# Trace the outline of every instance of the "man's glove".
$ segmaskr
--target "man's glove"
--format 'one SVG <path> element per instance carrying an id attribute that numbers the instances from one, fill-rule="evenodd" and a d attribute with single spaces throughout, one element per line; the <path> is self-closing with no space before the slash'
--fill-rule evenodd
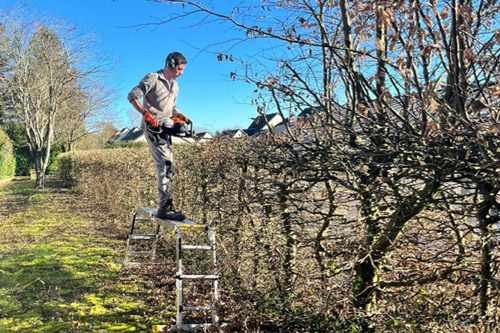
<path id="1" fill-rule="evenodd" d="M 191 119 L 184 115 L 185 114 L 180 114 L 178 118 L 187 124 L 188 124 L 188 125 L 192 123 Z"/>
<path id="2" fill-rule="evenodd" d="M 177 117 L 179 118 L 173 118 L 173 126 L 170 132 L 171 135 L 183 136 L 184 135 L 188 132 L 188 128 L 187 123 L 184 119 L 188 118 L 186 119 L 190 120 L 188 119 L 190 118 L 184 117 L 182 120 L 181 117 Z"/>
<path id="3" fill-rule="evenodd" d="M 148 111 L 147 111 L 143 113 L 143 116 L 146 122 L 149 126 L 154 128 L 158 128 L 159 126 L 158 120 L 153 117 Z"/>

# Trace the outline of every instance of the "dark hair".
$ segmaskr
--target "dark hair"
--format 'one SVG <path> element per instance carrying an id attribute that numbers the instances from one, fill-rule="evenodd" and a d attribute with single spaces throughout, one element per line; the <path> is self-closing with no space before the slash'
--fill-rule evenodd
<path id="1" fill-rule="evenodd" d="M 169 54 L 166 59 L 165 64 L 166 67 L 171 69 L 181 64 L 187 64 L 187 60 L 186 59 L 181 53 L 177 52 L 173 52 Z"/>

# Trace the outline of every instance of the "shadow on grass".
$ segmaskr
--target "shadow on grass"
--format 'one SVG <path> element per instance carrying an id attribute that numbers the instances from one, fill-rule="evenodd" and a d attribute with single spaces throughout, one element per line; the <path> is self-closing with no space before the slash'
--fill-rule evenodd
<path id="1" fill-rule="evenodd" d="M 70 191 L 54 187 L 39 190 L 35 189 L 33 181 L 25 180 L 10 183 L 0 188 L 0 204 L 9 203 L 9 209 L 0 211 L 0 332 L 86 332 L 95 331 L 108 332 L 145 331 L 150 329 L 152 323 L 165 323 L 172 315 L 150 308 L 144 301 L 151 292 L 148 282 L 115 267 L 110 263 L 123 260 L 123 242 L 99 233 L 96 223 L 74 213 Z"/>

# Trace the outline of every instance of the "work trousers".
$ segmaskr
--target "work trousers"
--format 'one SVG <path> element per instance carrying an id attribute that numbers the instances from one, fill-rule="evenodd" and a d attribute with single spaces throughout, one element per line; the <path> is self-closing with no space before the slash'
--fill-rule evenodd
<path id="1" fill-rule="evenodd" d="M 166 205 L 167 201 L 173 199 L 170 192 L 175 173 L 173 165 L 173 153 L 171 137 L 169 136 L 159 142 L 150 136 L 146 129 L 145 133 L 146 138 L 156 171 L 159 200 L 159 207 L 162 207 Z"/>

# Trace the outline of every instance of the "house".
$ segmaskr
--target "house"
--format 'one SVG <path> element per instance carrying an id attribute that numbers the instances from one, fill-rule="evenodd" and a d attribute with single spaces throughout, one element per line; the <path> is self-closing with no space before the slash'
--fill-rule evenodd
<path id="1" fill-rule="evenodd" d="M 273 128 L 282 123 L 283 123 L 284 119 L 282 117 L 279 113 L 273 113 L 271 114 L 260 115 L 256 118 L 253 118 L 253 120 L 249 127 L 245 131 L 245 133 L 251 136 L 259 133 L 267 131 Z"/>
<path id="2" fill-rule="evenodd" d="M 106 145 L 112 145 L 118 143 L 116 142 L 124 141 L 141 142 L 145 142 L 146 140 L 143 132 L 141 128 L 135 127 L 131 129 L 130 129 L 126 127 L 121 130 L 116 132 L 106 143 Z"/>
<path id="3" fill-rule="evenodd" d="M 235 129 L 233 130 L 223 130 L 221 133 L 222 136 L 228 136 L 232 138 L 240 138 L 246 135 L 247 135 L 244 130 L 239 129 Z"/>
<path id="4" fill-rule="evenodd" d="M 206 139 L 212 139 L 213 137 L 213 135 L 207 131 L 202 131 L 204 132 L 200 132 L 195 135 L 201 140 Z"/>
<path id="5" fill-rule="evenodd" d="M 106 145 L 111 145 L 117 142 L 122 140 L 130 131 L 130 129 L 126 127 L 121 130 L 116 132 L 113 136 L 106 141 Z"/>
<path id="6" fill-rule="evenodd" d="M 118 140 L 116 141 L 120 141 L 139 142 L 146 142 L 146 139 L 143 130 L 137 127 L 135 127 L 129 131 L 125 136 Z"/>
<path id="7" fill-rule="evenodd" d="M 270 114 L 260 115 L 254 119 L 250 125 L 247 129 L 240 130 L 242 129 L 225 130 L 221 132 L 221 136 L 229 136 L 232 138 L 239 138 L 245 136 L 252 136 L 264 133 L 272 132 L 274 134 L 278 134 L 286 132 L 286 124 L 288 124 L 288 120 L 283 118 L 279 113 L 274 113 Z"/>

